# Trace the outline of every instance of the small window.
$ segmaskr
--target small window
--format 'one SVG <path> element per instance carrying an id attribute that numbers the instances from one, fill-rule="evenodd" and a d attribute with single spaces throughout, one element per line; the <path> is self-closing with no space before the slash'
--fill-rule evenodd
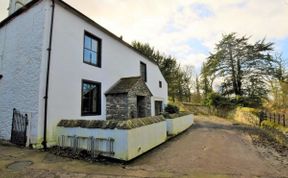
<path id="1" fill-rule="evenodd" d="M 101 67 L 101 39 L 96 37 L 91 34 L 87 32 L 85 32 L 84 39 L 84 44 L 83 57 L 84 63 L 86 63 L 94 66 Z"/>
<path id="2" fill-rule="evenodd" d="M 159 88 L 162 88 L 162 81 L 159 81 Z"/>
<path id="3" fill-rule="evenodd" d="M 82 83 L 82 115 L 101 115 L 101 83 L 83 80 Z"/>
<path id="4" fill-rule="evenodd" d="M 145 63 L 141 62 L 140 63 L 140 69 L 141 77 L 143 78 L 146 83 L 147 81 L 147 68 Z"/>

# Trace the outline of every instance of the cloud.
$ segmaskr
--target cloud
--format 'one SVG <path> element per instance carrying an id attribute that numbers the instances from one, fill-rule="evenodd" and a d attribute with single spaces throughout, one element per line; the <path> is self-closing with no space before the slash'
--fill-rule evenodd
<path id="1" fill-rule="evenodd" d="M 117 35 L 122 35 L 125 41 L 129 42 L 136 40 L 149 43 L 153 46 L 161 51 L 174 56 L 183 64 L 193 64 L 199 71 L 202 63 L 209 54 L 209 51 L 213 51 L 214 46 L 221 38 L 222 34 L 234 32 L 244 35 L 252 36 L 251 41 L 259 40 L 265 37 L 269 41 L 276 42 L 276 49 L 283 50 L 285 56 L 288 56 L 287 45 L 284 39 L 288 39 L 288 25 L 287 21 L 288 13 L 288 0 L 216 0 L 156 0 L 88 0 L 84 1 L 74 0 L 64 0 L 97 22 Z M 0 4 L 1 10 L 0 18 L 7 14 L 2 7 L 8 6 L 7 2 L 5 6 L 4 0 L 1 0 Z M 277 46 L 278 41 L 283 42 Z"/>

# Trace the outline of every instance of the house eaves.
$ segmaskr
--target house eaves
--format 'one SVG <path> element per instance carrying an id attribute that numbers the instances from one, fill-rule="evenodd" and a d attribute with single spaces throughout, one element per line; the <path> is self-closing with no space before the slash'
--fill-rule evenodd
<path id="1" fill-rule="evenodd" d="M 147 59 L 151 62 L 155 64 L 159 67 L 157 63 L 154 60 L 147 57 L 142 54 L 137 50 L 129 44 L 111 32 L 94 21 L 90 18 L 85 15 L 79 11 L 62 0 L 54 0 L 55 2 L 56 3 L 61 6 L 75 15 L 79 17 L 83 20 L 92 25 L 106 34 L 134 51 L 138 54 Z M 27 11 L 36 4 L 40 1 L 43 1 L 41 0 L 33 0 L 21 8 L 16 11 L 1 22 L 0 23 L 0 28 L 1 28 L 7 24 L 15 18 L 23 13 Z"/>

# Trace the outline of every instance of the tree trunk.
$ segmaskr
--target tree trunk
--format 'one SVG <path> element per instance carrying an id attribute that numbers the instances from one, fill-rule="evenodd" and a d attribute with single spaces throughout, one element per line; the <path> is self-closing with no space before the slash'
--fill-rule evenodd
<path id="1" fill-rule="evenodd" d="M 233 91 L 235 95 L 239 95 L 237 88 L 236 76 L 235 72 L 235 68 L 234 64 L 233 57 L 232 47 L 230 43 L 228 45 L 229 54 L 229 58 L 232 72 L 232 77 Z"/>

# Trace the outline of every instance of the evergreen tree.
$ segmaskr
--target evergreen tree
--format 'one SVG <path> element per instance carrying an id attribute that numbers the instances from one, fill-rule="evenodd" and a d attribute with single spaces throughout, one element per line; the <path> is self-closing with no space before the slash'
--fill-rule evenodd
<path id="1" fill-rule="evenodd" d="M 223 35 L 222 40 L 217 44 L 215 48 L 216 52 L 209 55 L 207 63 L 203 66 L 205 66 L 205 75 L 209 76 L 214 75 L 223 79 L 221 86 L 221 91 L 222 95 L 227 96 L 246 96 L 251 97 L 255 99 L 265 98 L 267 96 L 268 90 L 267 86 L 265 82 L 265 76 L 269 76 L 273 70 L 273 64 L 274 62 L 272 56 L 268 53 L 273 50 L 273 43 L 266 43 L 264 39 L 252 44 L 249 43 L 249 38 L 245 36 L 237 37 L 236 33 L 232 33 L 227 35 Z"/>

